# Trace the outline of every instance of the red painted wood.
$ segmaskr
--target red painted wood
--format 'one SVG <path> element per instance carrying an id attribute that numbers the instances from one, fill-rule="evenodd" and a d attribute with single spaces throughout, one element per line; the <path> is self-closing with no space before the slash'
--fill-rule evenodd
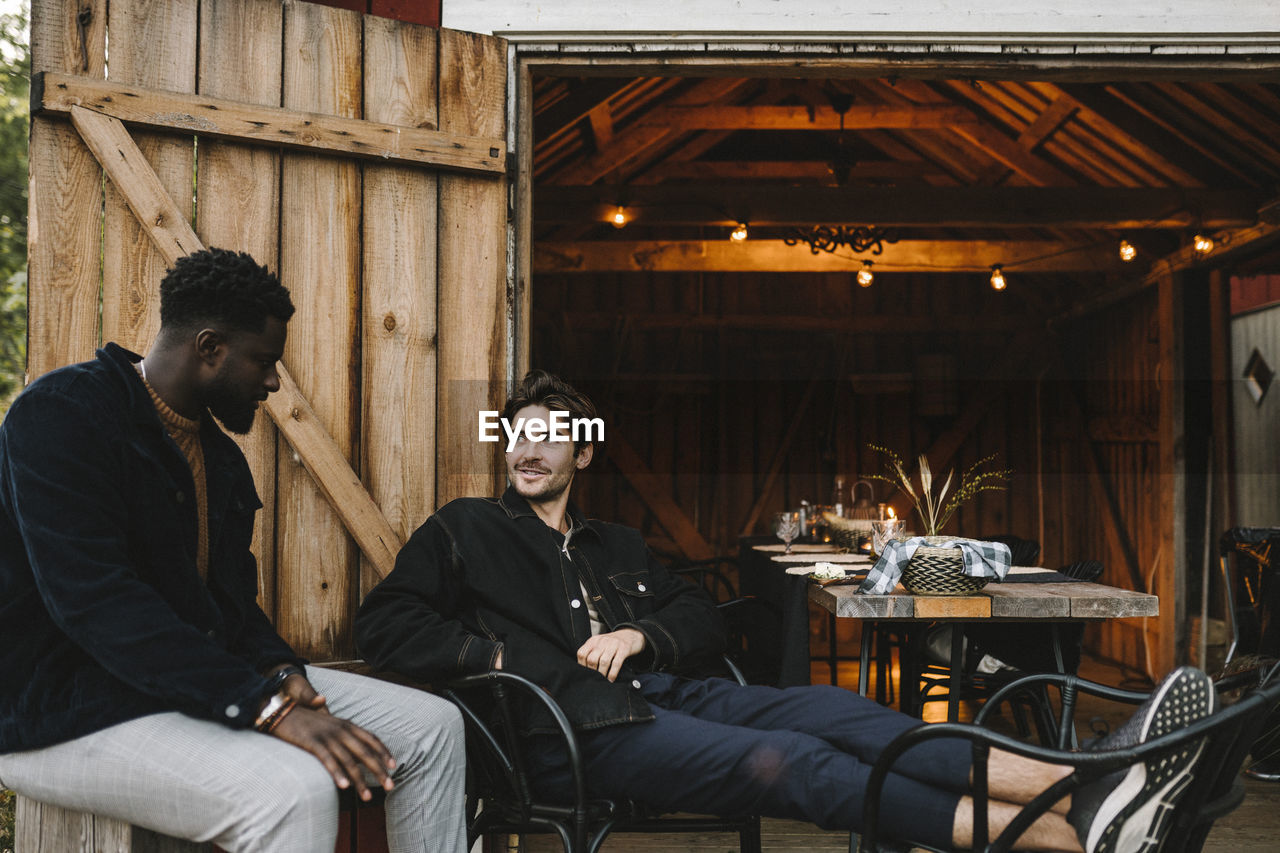
<path id="1" fill-rule="evenodd" d="M 364 13 L 368 11 L 368 0 L 310 0 L 308 1 L 321 5 L 356 11 Z"/>
<path id="2" fill-rule="evenodd" d="M 369 0 L 370 13 L 396 20 L 436 27 L 440 27 L 442 0 Z"/>
<path id="3" fill-rule="evenodd" d="M 1230 278 L 1230 314 L 1234 316 L 1267 305 L 1280 302 L 1280 274 L 1234 277 Z"/>
<path id="4" fill-rule="evenodd" d="M 442 0 L 309 0 L 317 4 L 367 13 L 400 21 L 436 27 L 440 27 Z"/>

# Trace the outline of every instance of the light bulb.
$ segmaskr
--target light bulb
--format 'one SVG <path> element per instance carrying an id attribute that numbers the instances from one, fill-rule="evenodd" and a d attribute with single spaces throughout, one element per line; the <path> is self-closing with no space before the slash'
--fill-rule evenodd
<path id="1" fill-rule="evenodd" d="M 611 216 L 610 221 L 615 228 L 622 228 L 627 224 L 628 220 L 624 206 L 619 205 Z"/>
<path id="2" fill-rule="evenodd" d="M 1193 247 L 1195 252 L 1200 255 L 1208 255 L 1214 248 L 1215 244 L 1213 238 L 1200 234 L 1196 234 L 1193 239 Z"/>
<path id="3" fill-rule="evenodd" d="M 993 265 L 990 280 L 991 287 L 995 290 L 1002 291 L 1006 288 L 1007 284 L 1000 265 Z"/>
<path id="4" fill-rule="evenodd" d="M 1134 260 L 1137 254 L 1136 247 L 1126 239 L 1121 239 L 1118 247 L 1118 251 L 1120 259 L 1125 262 L 1130 262 Z"/>
<path id="5" fill-rule="evenodd" d="M 736 242 L 746 241 L 748 234 L 748 228 L 746 224 L 740 222 L 730 235 L 730 239 Z"/>
<path id="6" fill-rule="evenodd" d="M 872 261 L 863 261 L 862 268 L 856 273 L 856 280 L 860 287 L 868 287 L 874 282 L 874 274 L 872 270 Z"/>

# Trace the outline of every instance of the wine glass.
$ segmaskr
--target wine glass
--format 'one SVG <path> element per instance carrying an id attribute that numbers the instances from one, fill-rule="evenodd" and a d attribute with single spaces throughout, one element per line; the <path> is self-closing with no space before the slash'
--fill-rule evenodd
<path id="1" fill-rule="evenodd" d="M 798 511 L 783 511 L 775 514 L 774 521 L 774 529 L 776 536 L 785 543 L 786 547 L 784 553 L 789 555 L 792 541 L 799 533 L 800 522 Z"/>

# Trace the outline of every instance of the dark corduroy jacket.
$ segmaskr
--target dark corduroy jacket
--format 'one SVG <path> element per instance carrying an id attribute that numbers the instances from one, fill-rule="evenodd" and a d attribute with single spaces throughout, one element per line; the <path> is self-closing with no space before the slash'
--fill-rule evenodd
<path id="1" fill-rule="evenodd" d="M 192 474 L 183 454 L 166 433 L 148 393 L 133 365 L 139 357 L 111 343 L 94 360 L 56 370 L 40 378 L 16 399 L 0 429 L 0 752 L 24 750 L 61 742 L 149 713 L 176 710 L 236 727 L 249 726 L 269 684 L 259 672 L 277 662 L 300 662 L 256 606 L 257 571 L 249 546 L 259 498 L 240 448 L 205 414 L 201 429 L 206 463 L 210 560 L 207 584 L 201 582 L 196 566 L 197 512 Z"/>
<path id="2" fill-rule="evenodd" d="M 575 507 L 569 507 L 574 530 L 566 553 L 562 536 L 549 528 L 511 487 L 499 499 L 456 499 L 439 510 L 416 531 L 398 555 L 394 571 L 367 596 L 356 618 L 356 640 L 364 659 L 415 680 L 431 682 L 489 670 L 501 650 L 503 669 L 525 676 L 549 691 L 575 726 L 582 729 L 652 719 L 652 711 L 631 681 L 640 670 L 681 670 L 713 662 L 724 648 L 725 631 L 716 605 L 700 589 L 671 574 L 649 552 L 637 530 L 583 518 Z M 573 607 L 582 581 L 608 630 L 631 626 L 646 635 L 646 651 L 630 659 L 615 683 L 576 662 L 576 651 L 591 635 L 585 606 Z"/>

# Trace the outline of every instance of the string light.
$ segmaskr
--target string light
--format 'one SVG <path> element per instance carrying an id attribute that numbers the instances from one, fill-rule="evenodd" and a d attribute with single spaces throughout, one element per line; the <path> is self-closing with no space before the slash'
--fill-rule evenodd
<path id="1" fill-rule="evenodd" d="M 1118 253 L 1121 260 L 1127 263 L 1132 261 L 1136 258 L 1137 250 L 1135 246 L 1126 239 L 1121 239 L 1118 248 Z"/>
<path id="2" fill-rule="evenodd" d="M 1193 248 L 1196 253 L 1202 256 L 1206 255 L 1213 251 L 1215 244 L 1214 240 L 1210 237 L 1197 233 L 1193 238 Z"/>
<path id="3" fill-rule="evenodd" d="M 1007 282 L 1002 272 L 1001 265 L 997 264 L 992 266 L 992 270 L 990 278 L 991 287 L 995 290 L 1002 291 L 1007 287 Z"/>
<path id="4" fill-rule="evenodd" d="M 741 242 L 746 240 L 748 235 L 748 225 L 744 222 L 739 222 L 735 229 L 730 234 L 730 239 L 736 242 Z"/>
<path id="5" fill-rule="evenodd" d="M 856 280 L 859 286 L 865 288 L 871 286 L 874 280 L 874 274 L 872 270 L 872 262 L 868 260 L 864 260 L 861 268 L 856 275 Z"/>
<path id="6" fill-rule="evenodd" d="M 610 217 L 610 221 L 613 227 L 621 229 L 629 222 L 624 205 L 619 205 Z"/>

